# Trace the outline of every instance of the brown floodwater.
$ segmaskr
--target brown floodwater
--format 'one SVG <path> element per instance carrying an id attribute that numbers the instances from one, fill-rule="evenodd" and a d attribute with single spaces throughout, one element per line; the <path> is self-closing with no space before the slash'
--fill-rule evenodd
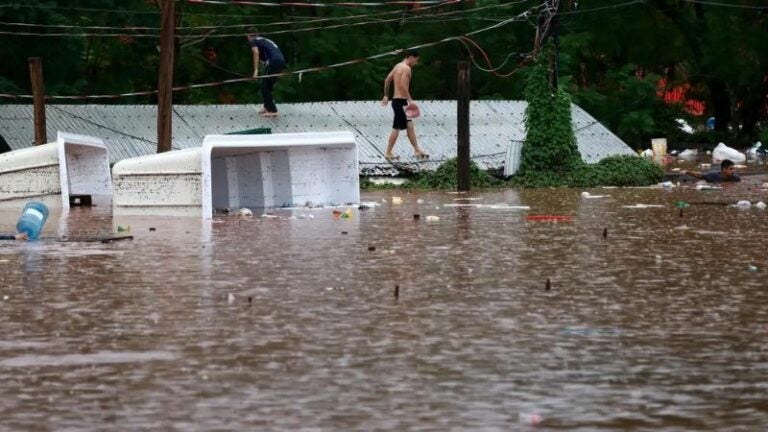
<path id="1" fill-rule="evenodd" d="M 609 197 L 588 199 L 575 189 L 452 193 L 363 192 L 363 200 L 381 204 L 369 210 L 354 210 L 352 219 L 334 218 L 330 209 L 276 211 L 277 218 L 226 216 L 207 223 L 196 218 L 112 217 L 107 206 L 53 213 L 41 242 L 0 241 L 0 430 L 497 430 L 765 430 L 768 426 L 768 211 L 716 204 L 768 200 L 768 191 L 760 188 L 765 178 L 757 176 L 721 190 L 593 189 L 588 192 Z M 105 244 L 84 241 L 114 232 L 118 226 L 129 227 L 134 239 Z M 21 209 L 0 211 L 0 231 L 11 231 Z M 560 223 L 527 219 L 544 215 L 572 216 Z M 680 200 L 694 204 L 681 213 L 674 205 Z M 626 208 L 639 203 L 664 207 Z M 402 204 L 392 204 L 392 196 L 402 197 Z"/>

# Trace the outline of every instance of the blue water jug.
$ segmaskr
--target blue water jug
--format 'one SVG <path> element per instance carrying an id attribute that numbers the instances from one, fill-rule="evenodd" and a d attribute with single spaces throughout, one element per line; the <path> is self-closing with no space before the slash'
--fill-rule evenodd
<path id="1" fill-rule="evenodd" d="M 34 240 L 38 238 L 49 215 L 49 211 L 46 205 L 40 202 L 32 201 L 26 204 L 18 221 L 16 226 L 19 233 L 26 233 L 30 240 Z"/>

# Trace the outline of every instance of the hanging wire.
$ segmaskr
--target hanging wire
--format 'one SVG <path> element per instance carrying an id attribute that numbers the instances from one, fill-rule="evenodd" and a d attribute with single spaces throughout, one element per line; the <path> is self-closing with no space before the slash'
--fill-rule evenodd
<path id="1" fill-rule="evenodd" d="M 463 36 L 467 37 L 500 28 L 513 22 L 526 21 L 528 16 L 542 6 L 534 6 L 525 11 L 499 23 L 460 35 L 447 37 L 436 41 L 416 45 L 403 49 L 397 49 L 361 58 L 357 58 L 346 61 L 324 66 L 312 67 L 294 71 L 275 74 L 261 75 L 256 78 L 246 77 L 173 87 L 172 91 L 176 92 L 199 88 L 217 87 L 228 84 L 257 81 L 261 79 L 294 75 L 302 76 L 304 74 L 318 72 L 366 62 L 377 59 L 401 54 L 407 49 L 419 49 L 434 46 L 456 40 Z M 113 94 L 91 95 L 64 95 L 46 96 L 46 99 L 61 100 L 117 99 L 125 97 L 144 96 L 157 94 L 159 90 L 148 90 L 150 91 L 132 92 Z M 32 95 L 0 93 L 0 97 L 12 99 L 32 99 Z"/>
<path id="2" fill-rule="evenodd" d="M 413 20 L 417 21 L 422 18 L 448 17 L 456 15 L 460 15 L 492 9 L 500 9 L 518 5 L 527 0 L 517 0 L 506 3 L 479 7 L 465 10 L 452 11 L 395 18 L 365 21 L 345 24 L 336 24 L 328 26 L 305 27 L 305 28 L 260 32 L 263 35 L 290 34 L 311 31 L 317 31 L 356 27 L 360 26 Z M 8 31 L 2 30 L 0 35 L 51 37 L 120 37 L 147 38 L 157 38 L 159 34 L 129 33 L 63 33 L 59 32 L 55 33 L 33 32 L 29 31 L 21 32 Z M 128 30 L 160 30 L 155 27 L 119 27 L 97 26 L 52 25 L 40 24 L 4 22 L 0 22 L 0 25 L 26 27 L 50 28 L 89 29 Z M 242 33 L 217 34 L 208 32 L 204 34 L 196 34 L 178 35 L 179 39 L 192 39 L 204 36 L 208 38 L 217 38 L 242 37 Z M 212 26 L 202 26 L 198 27 L 176 27 L 180 29 L 211 30 L 218 27 Z M 251 27 L 262 27 L 251 23 L 232 26 L 224 26 L 217 28 Z M 273 25 L 292 24 L 296 26 L 296 22 L 271 23 Z M 313 22 L 329 21 L 336 18 L 324 18 Z M 357 17 L 370 16 L 374 15 L 358 15 Z M 300 25 L 309 23 L 305 22 Z"/>

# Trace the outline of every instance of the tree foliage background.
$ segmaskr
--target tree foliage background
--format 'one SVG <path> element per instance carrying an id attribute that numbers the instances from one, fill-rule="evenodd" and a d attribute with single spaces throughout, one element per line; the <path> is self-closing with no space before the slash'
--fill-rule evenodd
<path id="1" fill-rule="evenodd" d="M 636 146 L 654 135 L 677 135 L 676 118 L 687 118 L 699 126 L 708 116 L 716 116 L 718 133 L 697 135 L 688 139 L 715 140 L 727 133 L 746 140 L 768 132 L 759 122 L 765 123 L 768 88 L 768 7 L 763 0 L 736 0 L 715 3 L 696 0 L 561 0 L 559 81 L 576 102 L 630 144 Z M 280 44 L 291 70 L 327 65 L 456 36 L 493 25 L 542 4 L 546 0 L 469 0 L 442 6 L 387 6 L 367 8 L 229 5 L 205 4 L 177 0 L 177 30 L 175 85 L 210 82 L 247 76 L 253 72 L 246 33 L 258 32 Z M 112 94 L 156 89 L 157 82 L 160 0 L 0 0 L 0 31 L 14 34 L 0 34 L 0 93 L 29 94 L 27 57 L 43 57 L 46 92 L 50 95 Z M 485 52 L 502 77 L 477 70 L 473 75 L 472 96 L 477 99 L 522 99 L 527 67 L 516 68 L 534 45 L 538 9 L 524 19 L 470 36 Z M 380 99 L 383 78 L 399 57 L 387 56 L 369 62 L 283 78 L 276 88 L 276 98 L 282 102 Z M 415 71 L 411 90 L 417 99 L 454 99 L 457 61 L 470 59 L 468 48 L 454 40 L 423 49 L 421 63 Z M 259 101 L 257 83 L 240 83 L 174 93 L 175 104 L 255 103 Z M 706 113 L 693 119 L 682 106 L 665 104 L 658 94 L 662 77 L 668 88 L 686 84 L 689 97 L 705 101 Z M 154 103 L 154 97 L 119 98 L 109 103 Z M 490 68 L 479 51 L 472 50 L 472 58 L 481 68 Z M 2 103 L 19 103 L 18 99 L 4 99 Z M 20 26 L 7 23 L 37 24 L 41 26 Z M 44 38 L 45 33 L 62 34 Z M 81 28 L 91 26 L 116 29 Z"/>

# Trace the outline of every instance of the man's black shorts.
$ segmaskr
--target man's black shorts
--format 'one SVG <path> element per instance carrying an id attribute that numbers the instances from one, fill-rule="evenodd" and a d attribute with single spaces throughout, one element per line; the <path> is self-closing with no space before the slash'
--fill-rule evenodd
<path id="1" fill-rule="evenodd" d="M 394 113 L 393 129 L 402 130 L 407 129 L 407 124 L 409 120 L 407 118 L 404 109 L 407 104 L 407 100 L 402 98 L 393 98 L 392 101 L 392 106 Z"/>

